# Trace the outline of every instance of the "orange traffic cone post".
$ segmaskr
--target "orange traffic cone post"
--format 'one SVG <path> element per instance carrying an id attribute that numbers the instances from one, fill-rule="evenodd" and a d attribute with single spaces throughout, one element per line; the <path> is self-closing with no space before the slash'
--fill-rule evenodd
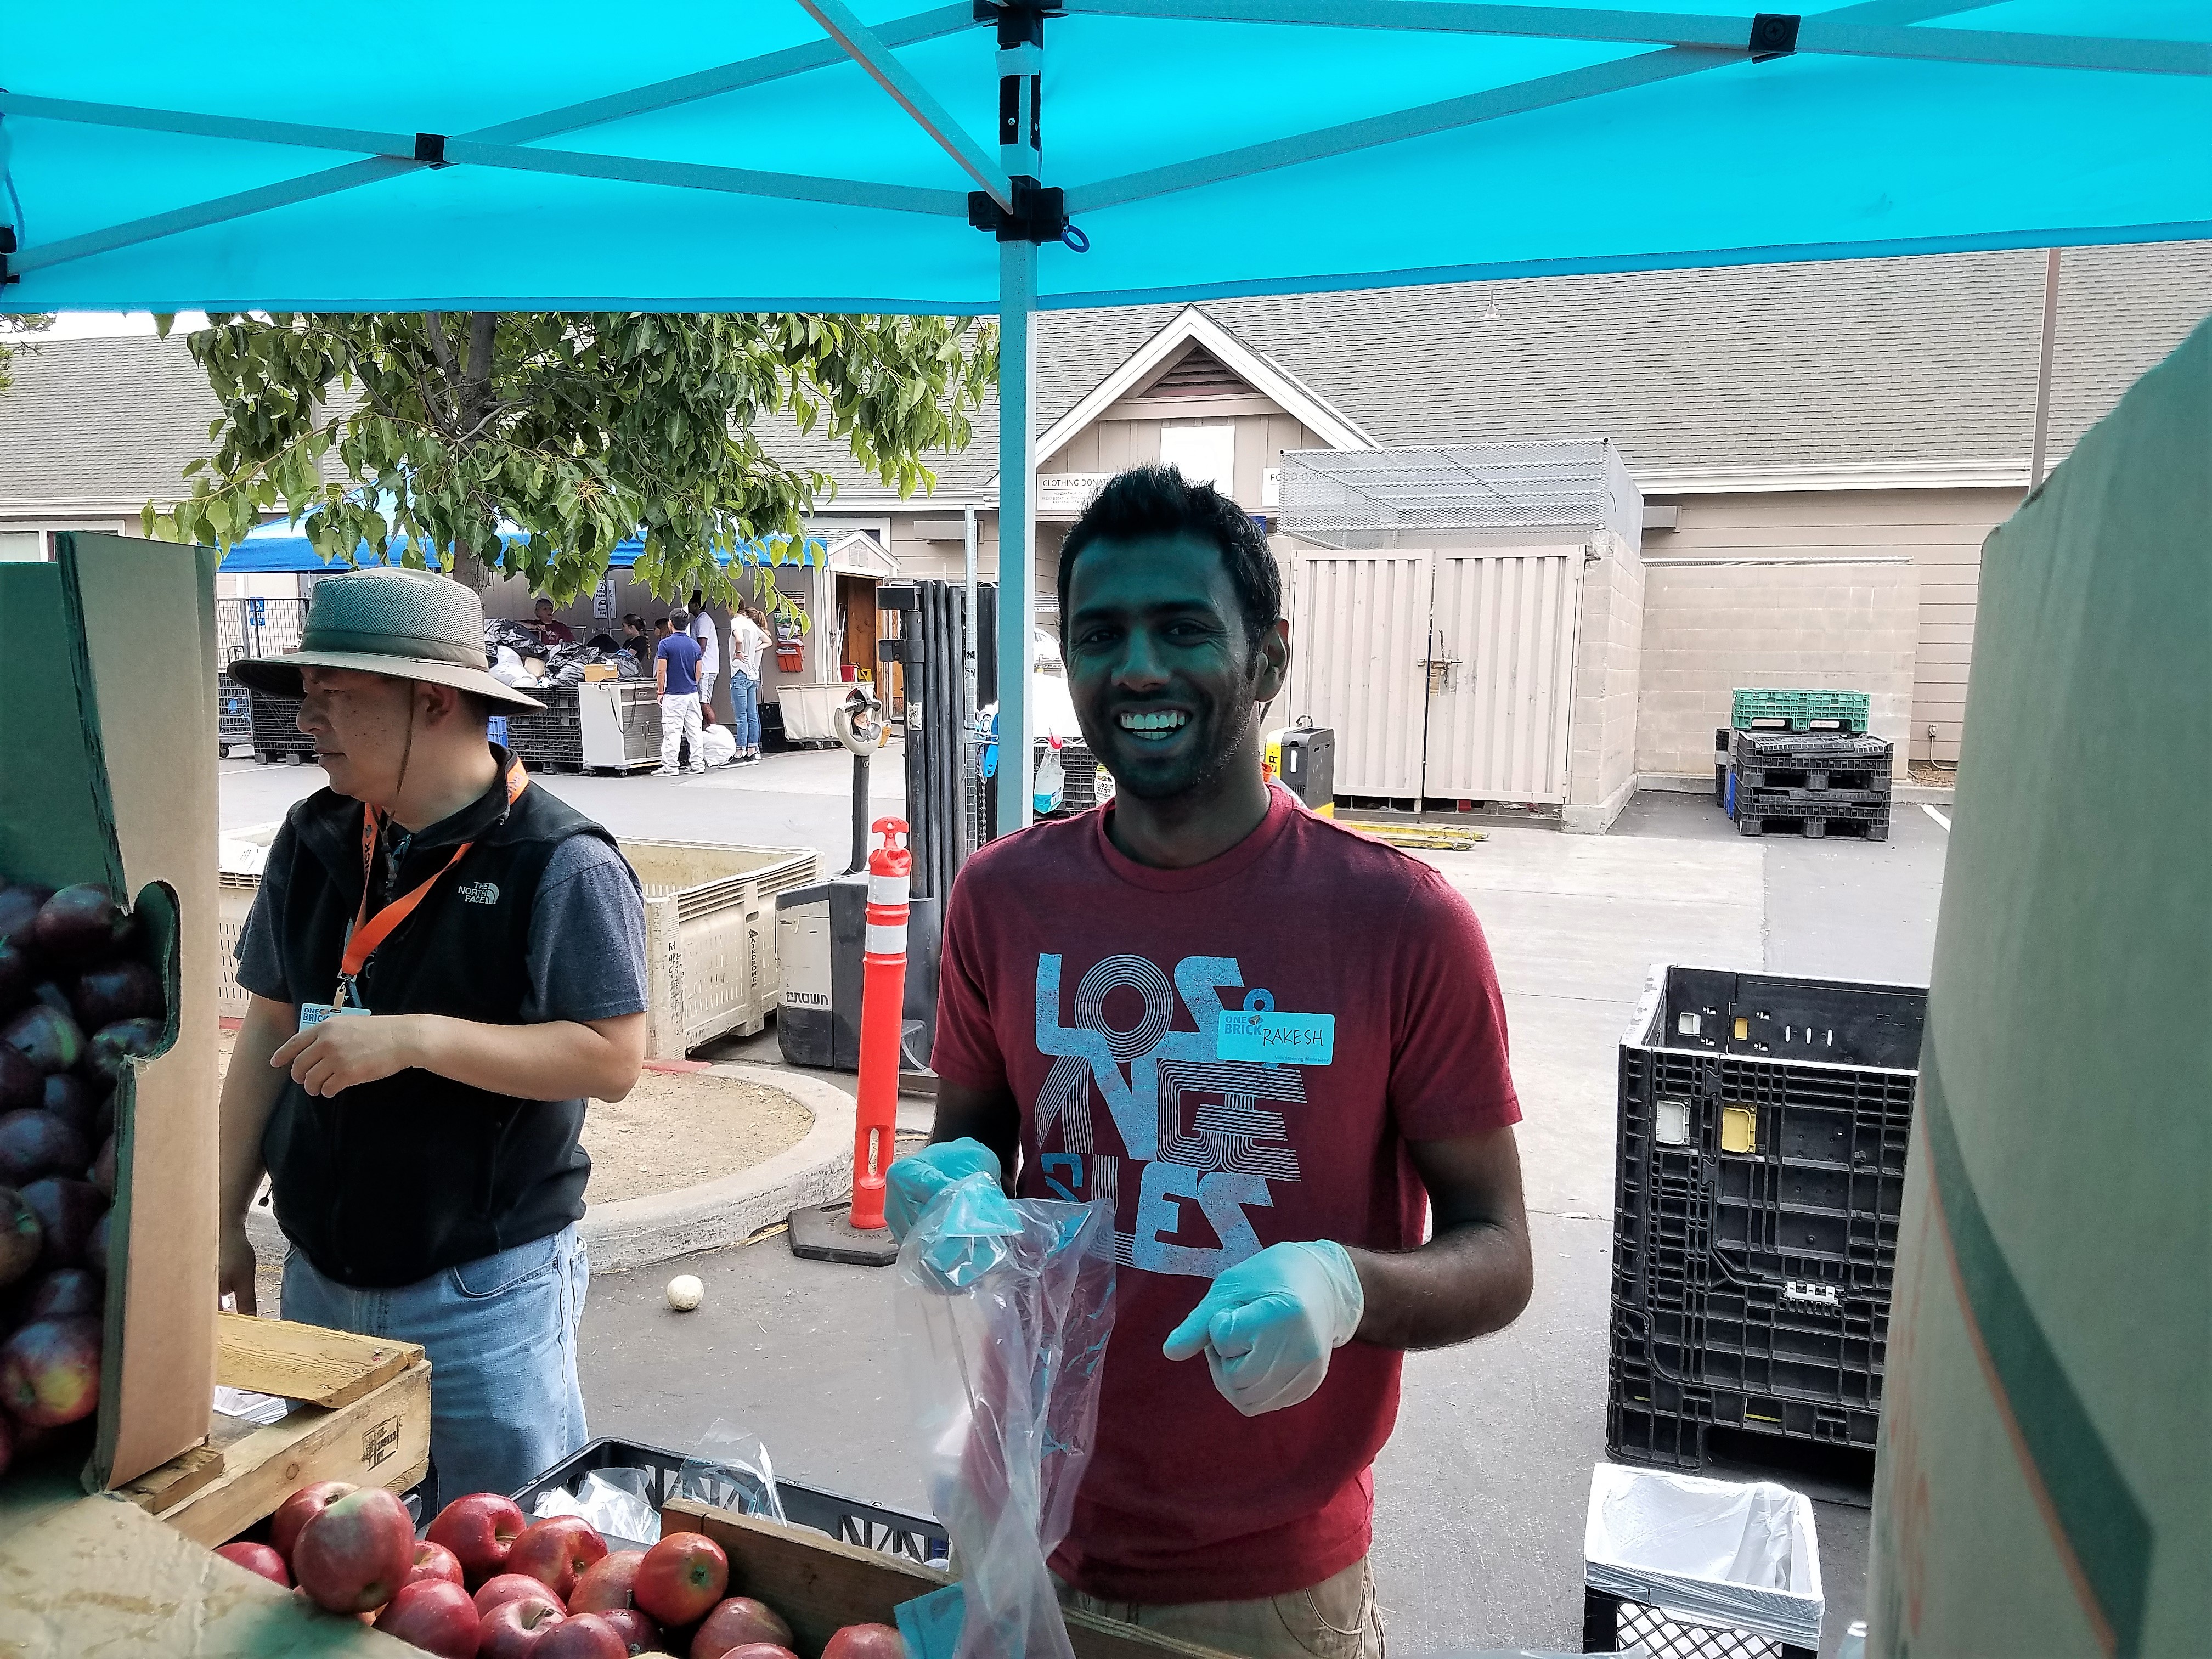
<path id="1" fill-rule="evenodd" d="M 856 1230 L 883 1230 L 887 1167 L 893 1156 L 901 1055 L 911 856 L 906 847 L 894 842 L 908 833 L 905 820 L 886 816 L 872 825 L 883 842 L 870 855 L 858 1080 L 858 1104 L 850 1224 Z"/>

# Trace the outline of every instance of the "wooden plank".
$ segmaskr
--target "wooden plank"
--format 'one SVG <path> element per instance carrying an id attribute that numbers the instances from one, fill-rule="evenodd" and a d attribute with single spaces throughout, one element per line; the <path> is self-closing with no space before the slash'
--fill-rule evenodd
<path id="1" fill-rule="evenodd" d="M 731 1563 L 731 1593 L 753 1595 L 769 1605 L 792 1626 L 799 1654 L 812 1659 L 836 1630 L 854 1622 L 895 1624 L 896 1607 L 953 1582 L 947 1574 L 896 1557 L 834 1540 L 811 1528 L 787 1526 L 708 1507 L 693 1500 L 676 1498 L 663 1506 L 663 1533 L 696 1530 L 721 1546 Z M 1079 1610 L 1067 1610 L 1064 1617 L 1077 1659 L 1224 1659 L 1218 1652 Z"/>
<path id="2" fill-rule="evenodd" d="M 301 1486 L 330 1479 L 403 1491 L 418 1481 L 428 1460 L 430 1425 L 430 1365 L 420 1359 L 382 1386 L 336 1411 L 301 1405 L 275 1425 L 262 1426 L 218 1418 L 215 1440 L 227 1463 L 225 1475 L 159 1515 L 161 1519 L 204 1544 L 216 1545 L 231 1539 L 264 1516 Z"/>
<path id="3" fill-rule="evenodd" d="M 178 1456 L 117 1490 L 126 1500 L 151 1513 L 173 1507 L 221 1477 L 227 1467 L 223 1452 L 211 1444 L 190 1449 Z"/>
<path id="4" fill-rule="evenodd" d="M 216 1376 L 219 1384 L 278 1396 L 331 1409 L 346 1406 L 387 1383 L 423 1358 L 423 1350 L 416 1345 L 335 1331 L 301 1323 L 224 1313 L 218 1316 Z"/>

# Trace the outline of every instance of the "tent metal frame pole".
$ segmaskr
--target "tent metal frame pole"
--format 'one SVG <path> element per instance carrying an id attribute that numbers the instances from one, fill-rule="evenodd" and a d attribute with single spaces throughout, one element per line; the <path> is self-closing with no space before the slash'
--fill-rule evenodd
<path id="1" fill-rule="evenodd" d="M 963 505 L 963 603 L 961 614 L 962 688 L 959 781 L 962 817 L 964 823 L 975 802 L 974 781 L 979 752 L 971 737 L 978 707 L 978 640 L 981 622 L 977 614 L 977 525 L 975 507 L 972 500 Z M 983 823 L 981 817 L 968 824 L 963 836 L 963 857 L 981 842 Z"/>
<path id="2" fill-rule="evenodd" d="M 1036 297 L 1037 246 L 1024 240 L 1000 243 L 1000 321 L 999 391 L 998 629 L 999 766 L 995 781 L 1000 833 L 1027 826 L 1033 817 L 1031 658 L 1030 632 L 1036 609 L 1036 532 L 1033 330 Z"/>
<path id="3" fill-rule="evenodd" d="M 1069 12 L 1152 19 L 1336 27 L 1723 49 L 1744 56 L 1750 51 L 1751 19 L 1740 15 L 1653 12 L 1579 7 L 1455 3 L 1450 0 L 1064 0 Z M 1880 22 L 1851 23 L 1814 14 L 1802 17 L 1792 50 L 1798 53 L 1967 63 L 2001 66 L 2196 76 L 2212 74 L 2212 48 L 2192 41 L 2118 40 L 2008 31 L 1907 28 Z"/>
<path id="4" fill-rule="evenodd" d="M 2052 246 L 2046 254 L 2036 404 L 2032 445 L 2030 492 L 2039 489 L 2045 478 L 2061 270 L 2061 249 Z"/>

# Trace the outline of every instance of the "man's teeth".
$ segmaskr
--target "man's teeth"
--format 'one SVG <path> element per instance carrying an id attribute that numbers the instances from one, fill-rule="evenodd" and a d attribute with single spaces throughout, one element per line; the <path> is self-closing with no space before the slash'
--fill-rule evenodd
<path id="1" fill-rule="evenodd" d="M 1164 740 L 1188 722 L 1188 715 L 1180 711 L 1166 711 L 1155 713 L 1125 713 L 1119 717 L 1119 722 L 1123 731 L 1148 740 Z"/>

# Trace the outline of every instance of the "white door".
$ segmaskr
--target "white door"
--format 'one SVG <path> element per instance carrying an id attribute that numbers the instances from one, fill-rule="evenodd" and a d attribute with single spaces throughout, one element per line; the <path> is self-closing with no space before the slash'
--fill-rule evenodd
<path id="1" fill-rule="evenodd" d="M 1335 732 L 1334 788 L 1338 794 L 1406 796 L 1419 793 L 1425 694 L 1421 659 L 1431 575 L 1431 555 L 1421 551 L 1389 553 L 1302 551 L 1296 559 L 1291 621 L 1293 666 L 1287 715 L 1304 714 Z"/>
<path id="2" fill-rule="evenodd" d="M 1424 795 L 1438 799 L 1564 802 L 1568 782 L 1568 730 L 1583 558 L 1579 547 L 1510 551 L 1441 551 L 1436 554 L 1431 619 L 1433 661 L 1441 665 L 1431 676 Z"/>
<path id="3" fill-rule="evenodd" d="M 1567 786 L 1568 732 L 1582 562 L 1578 546 L 1540 549 L 1300 552 L 1295 562 L 1292 600 L 1293 672 L 1284 714 L 1335 732 L 1335 793 L 1345 796 L 1563 802 Z"/>

